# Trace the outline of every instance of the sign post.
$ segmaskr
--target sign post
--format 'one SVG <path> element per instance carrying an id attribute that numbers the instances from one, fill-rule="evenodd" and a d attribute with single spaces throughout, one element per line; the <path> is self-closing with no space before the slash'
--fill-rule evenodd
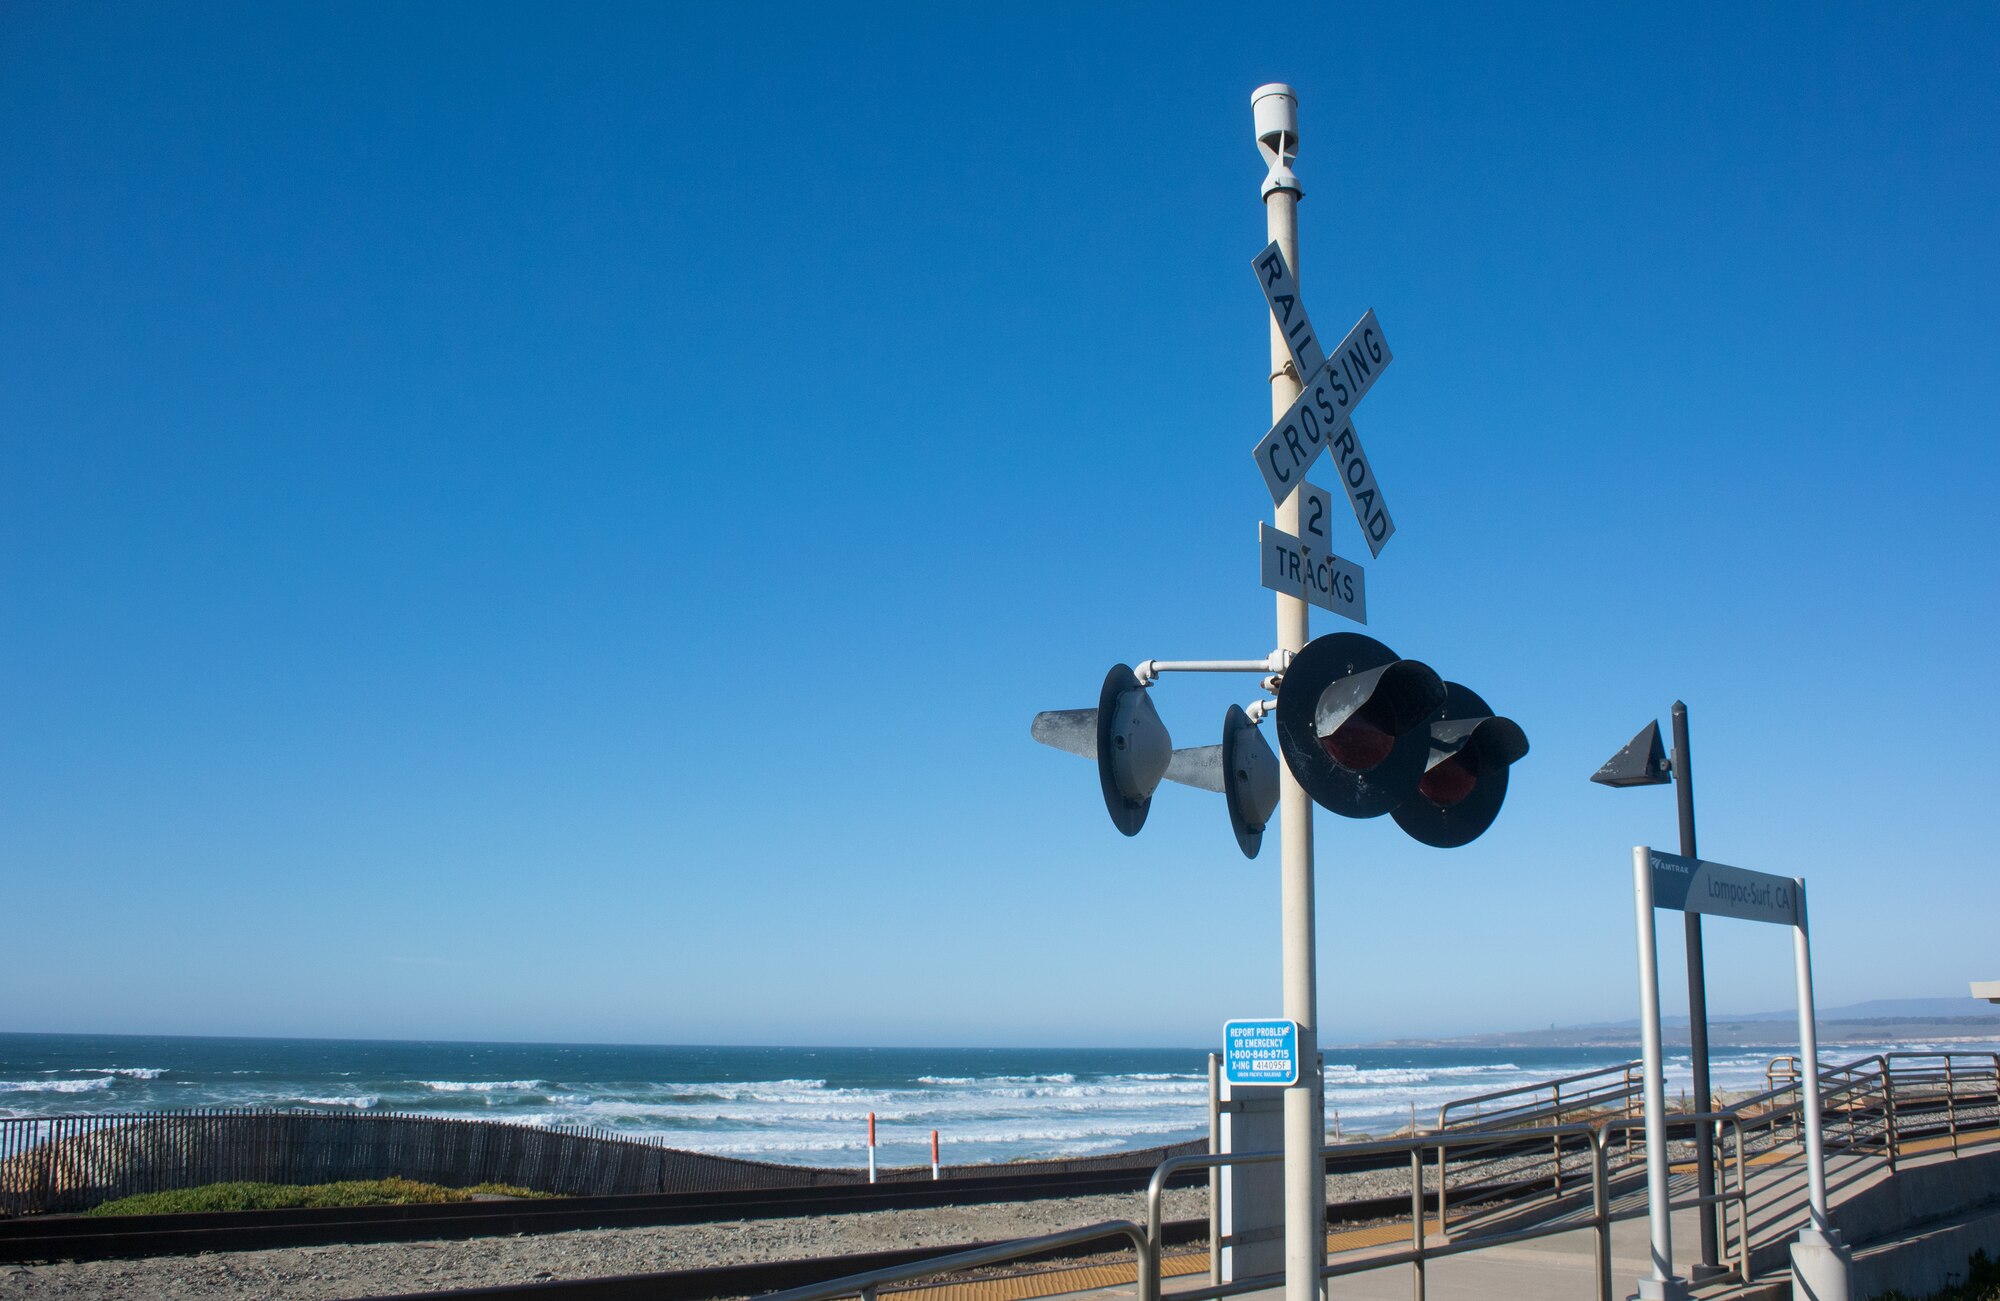
<path id="1" fill-rule="evenodd" d="M 1690 1295 L 1688 1280 L 1674 1275 L 1655 916 L 1656 908 L 1784 925 L 1793 928 L 1802 1065 L 1801 1074 L 1810 1221 L 1792 1249 L 1797 1291 L 1818 1301 L 1848 1301 L 1847 1254 L 1830 1220 L 1825 1171 L 1818 1055 L 1804 881 L 1640 847 L 1632 851 L 1642 1009 L 1641 1022 L 1652 1274 L 1638 1281 L 1640 1301 L 1684 1301 Z"/>
<path id="2" fill-rule="evenodd" d="M 1281 934 L 1284 1017 L 1296 1025 L 1297 1076 L 1283 1094 L 1285 1301 L 1319 1301 L 1325 1257 L 1323 1146 L 1323 1078 L 1319 1068 L 1312 801 L 1287 765 L 1280 765 L 1281 868 Z M 1297 206 L 1303 192 L 1290 165 L 1298 150 L 1297 100 L 1289 85 L 1267 84 L 1253 92 L 1252 105 L 1259 147 L 1269 169 L 1262 188 L 1270 243 L 1258 259 L 1258 275 L 1269 297 L 1274 283 L 1263 264 L 1275 255 L 1286 271 L 1297 314 L 1289 330 L 1275 311 L 1270 318 L 1271 406 L 1276 426 L 1303 400 L 1311 373 L 1297 368 L 1314 360 L 1311 351 L 1294 352 L 1304 339 L 1317 348 L 1317 337 L 1296 327 L 1308 319 L 1297 300 L 1296 270 L 1299 266 Z M 1308 606 L 1302 595 L 1280 592 L 1276 597 L 1276 644 L 1281 655 L 1297 654 L 1309 640 Z M 1274 489 L 1275 532 L 1300 537 L 1300 493 Z M 1303 444 L 1291 471 L 1301 483 L 1310 458 Z"/>

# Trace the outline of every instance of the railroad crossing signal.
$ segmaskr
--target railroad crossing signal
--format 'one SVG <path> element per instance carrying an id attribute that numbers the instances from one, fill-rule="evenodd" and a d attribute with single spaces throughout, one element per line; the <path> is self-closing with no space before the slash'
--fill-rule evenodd
<path id="1" fill-rule="evenodd" d="M 1509 767 L 1529 751 L 1524 731 L 1511 720 L 1494 716 L 1484 700 L 1468 688 L 1443 681 L 1426 663 L 1400 658 L 1383 643 L 1357 633 L 1334 633 L 1314 640 L 1291 660 L 1279 688 L 1276 714 L 1281 753 L 1302 787 L 1321 806 L 1347 817 L 1366 818 L 1391 813 L 1403 831 L 1425 844 L 1447 849 L 1469 843 L 1490 826 L 1504 801 Z"/>
<path id="2" fill-rule="evenodd" d="M 1505 797 L 1511 765 L 1526 755 L 1530 746 L 1522 729 L 1510 719 L 1495 716 L 1480 695 L 1459 684 L 1448 682 L 1442 716 L 1429 722 L 1430 755 L 1414 796 L 1392 810 L 1392 817 L 1409 836 L 1437 848 L 1455 848 L 1476 839 L 1494 821 Z"/>
<path id="3" fill-rule="evenodd" d="M 1286 404 L 1253 452 L 1281 527 L 1260 524 L 1261 582 L 1276 592 L 1278 648 L 1263 660 L 1148 661 L 1112 669 L 1095 710 L 1047 711 L 1034 718 L 1034 738 L 1096 761 L 1107 810 L 1123 834 L 1136 834 L 1162 779 L 1223 791 L 1240 849 L 1254 858 L 1279 797 L 1276 762 L 1255 724 L 1275 711 L 1283 761 L 1313 800 L 1353 817 L 1392 813 L 1408 835 L 1437 846 L 1463 845 L 1490 826 L 1504 798 L 1509 768 L 1528 752 L 1520 727 L 1493 715 L 1478 695 L 1356 633 L 1308 641 L 1307 602 L 1366 622 L 1365 585 L 1360 567 L 1335 555 L 1326 537 L 1327 495 L 1304 481 L 1308 468 L 1330 447 L 1352 510 L 1375 557 L 1395 530 L 1371 467 L 1350 416 L 1393 357 L 1372 309 L 1329 354 L 1307 314 L 1284 249 L 1296 248 L 1299 184 L 1289 165 L 1298 143 L 1297 101 L 1290 87 L 1273 82 L 1252 95 L 1258 147 L 1269 168 L 1262 187 L 1271 242 L 1252 262 L 1273 317 L 1273 405 Z M 1321 1301 L 1326 1249 L 1317 1210 L 1324 1202 L 1315 933 L 1311 809 L 1288 789 L 1281 876 L 1285 1016 L 1293 1028 L 1296 1076 L 1283 1113 L 1283 1206 L 1248 1191 L 1225 1169 L 1221 1196 L 1242 1233 L 1220 1264 L 1225 1278 L 1270 1273 L 1268 1247 L 1244 1255 L 1248 1243 L 1282 1236 L 1286 1301 Z M 1164 671 L 1256 673 L 1277 699 L 1228 710 L 1221 745 L 1175 751 L 1145 695 Z"/>
<path id="4" fill-rule="evenodd" d="M 1345 817 L 1368 818 L 1388 813 L 1412 793 L 1423 772 L 1428 753 L 1427 736 L 1419 730 L 1445 704 L 1446 692 L 1442 679 L 1423 662 L 1402 659 L 1382 643 L 1359 633 L 1336 633 L 1317 638 L 1292 658 L 1279 688 L 1276 715 L 1281 754 L 1300 784 L 1316 803 Z"/>
<path id="5" fill-rule="evenodd" d="M 1338 633 L 1312 640 L 1288 660 L 1271 657 L 1276 703 L 1229 708 L 1218 745 L 1176 750 L 1148 694 L 1158 668 L 1264 670 L 1262 661 L 1118 664 L 1106 676 L 1096 709 L 1043 711 L 1032 720 L 1034 739 L 1095 761 L 1106 810 L 1123 835 L 1136 835 L 1146 820 L 1153 795 L 1163 779 L 1223 793 L 1239 848 L 1253 858 L 1278 799 L 1277 757 L 1256 727 L 1264 712 L 1275 712 L 1282 760 L 1315 802 L 1346 817 L 1391 815 L 1412 838 L 1437 847 L 1463 846 L 1490 826 L 1504 800 L 1510 769 L 1530 748 L 1520 726 L 1493 713 L 1479 694 L 1359 633 Z M 1299 496 L 1298 536 L 1259 522 L 1262 586 L 1366 624 L 1365 576 L 1360 566 L 1333 553 L 1329 540 L 1330 493 L 1305 481 L 1306 470 L 1330 447 L 1357 523 L 1376 557 L 1395 529 L 1349 416 L 1394 357 L 1371 309 L 1329 354 L 1319 340 L 1281 247 L 1275 239 L 1252 263 L 1301 385 L 1301 394 L 1256 445 L 1256 460 L 1274 504 Z"/>

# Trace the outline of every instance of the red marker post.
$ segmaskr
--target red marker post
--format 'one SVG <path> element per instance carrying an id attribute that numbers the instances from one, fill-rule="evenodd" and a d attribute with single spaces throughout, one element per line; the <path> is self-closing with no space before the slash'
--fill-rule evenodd
<path id="1" fill-rule="evenodd" d="M 934 1182 L 939 1179 L 939 1138 L 938 1131 L 934 1129 L 931 1133 L 931 1163 Z"/>
<path id="2" fill-rule="evenodd" d="M 868 1180 L 870 1184 L 876 1183 L 876 1114 L 871 1111 L 868 1115 L 868 1136 L 867 1140 L 868 1160 Z"/>

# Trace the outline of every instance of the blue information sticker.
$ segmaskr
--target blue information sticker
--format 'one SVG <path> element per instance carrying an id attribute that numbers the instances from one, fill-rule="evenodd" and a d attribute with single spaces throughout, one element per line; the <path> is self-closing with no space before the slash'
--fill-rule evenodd
<path id="1" fill-rule="evenodd" d="M 1296 1084 L 1299 1072 L 1297 1024 L 1289 1019 L 1252 1019 L 1226 1021 L 1224 1028 L 1225 1044 L 1223 1062 L 1224 1077 L 1230 1084 L 1290 1086 Z"/>

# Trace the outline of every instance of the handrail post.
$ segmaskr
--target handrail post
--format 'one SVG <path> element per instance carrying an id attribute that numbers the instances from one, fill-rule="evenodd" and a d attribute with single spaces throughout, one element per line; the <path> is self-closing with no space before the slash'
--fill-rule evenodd
<path id="1" fill-rule="evenodd" d="M 1552 1139 L 1554 1155 L 1553 1196 L 1559 1200 L 1563 1194 L 1562 1147 L 1561 1135 L 1557 1133 Z M 1552 1095 L 1553 1123 L 1558 1128 L 1562 1125 L 1561 1104 L 1561 1090 L 1559 1082 L 1551 1085 Z"/>
<path id="2" fill-rule="evenodd" d="M 1437 1148 L 1439 1176 L 1439 1183 L 1437 1198 L 1441 1234 L 1449 1235 L 1449 1227 L 1447 1201 L 1447 1177 L 1446 1162 L 1447 1146 L 1441 1133 Z"/>
<path id="3" fill-rule="evenodd" d="M 1896 1170 L 1898 1151 L 1898 1141 L 1893 1064 L 1885 1054 L 1882 1059 L 1885 1103 L 1885 1146 L 1888 1169 L 1893 1174 Z"/>
<path id="4" fill-rule="evenodd" d="M 1412 1146 L 1410 1153 L 1411 1174 L 1412 1246 L 1415 1256 L 1412 1262 L 1413 1274 L 1413 1301 L 1426 1301 L 1426 1276 L 1423 1189 L 1423 1154 L 1421 1146 Z"/>
<path id="5" fill-rule="evenodd" d="M 1157 1301 L 1161 1278 L 1161 1256 L 1163 1233 L 1163 1204 L 1165 1184 L 1170 1168 L 1176 1165 L 1176 1158 L 1169 1158 L 1157 1166 L 1147 1188 L 1144 1240 L 1139 1249 L 1140 1260 L 1137 1301 Z M 1214 1200 L 1211 1196 L 1211 1274 L 1219 1272 L 1219 1238 L 1216 1234 L 1213 1213 Z M 1209 1168 L 1212 1178 L 1218 1168 L 1211 1153 Z"/>
<path id="6" fill-rule="evenodd" d="M 1220 1166 L 1210 1163 L 1208 1167 L 1208 1214 L 1209 1274 L 1211 1287 L 1221 1284 L 1220 1241 Z M 1216 1156 L 1220 1150 L 1220 1060 L 1218 1054 L 1208 1054 L 1209 1156 Z M 1158 1232 L 1149 1219 L 1149 1239 L 1157 1240 Z M 1149 1301 L 1143 1295 L 1138 1301 Z"/>
<path id="7" fill-rule="evenodd" d="M 1948 1128 L 1951 1140 L 1951 1149 L 1954 1156 L 1959 1154 L 1958 1139 L 1959 1135 L 1956 1112 L 1956 1091 L 1952 1063 L 1953 1054 L 1947 1053 L 1944 1056 L 1944 1069 L 1947 1109 Z"/>
<path id="8" fill-rule="evenodd" d="M 1595 1267 L 1599 1301 L 1613 1301 L 1611 1251 L 1611 1221 L 1608 1190 L 1608 1162 L 1609 1126 L 1598 1130 L 1591 1140 L 1593 1201 L 1593 1224 L 1596 1237 L 1596 1252 Z"/>
<path id="9" fill-rule="evenodd" d="M 1635 1114 L 1635 1104 L 1638 1099 L 1637 1087 L 1634 1083 L 1634 1066 L 1629 1061 L 1626 1066 L 1626 1094 L 1624 1112 L 1624 1117 L 1630 1120 Z M 1624 1129 L 1626 1161 L 1631 1161 L 1635 1128 L 1627 1125 Z M 1640 1084 L 1643 1085 L 1643 1070 L 1639 1075 Z"/>
<path id="10" fill-rule="evenodd" d="M 1750 1251 L 1748 1219 L 1747 1163 L 1745 1153 L 1745 1137 L 1741 1120 L 1732 1117 L 1731 1124 L 1733 1133 L 1736 1162 L 1736 1187 L 1735 1202 L 1737 1214 L 1737 1269 L 1739 1282 L 1747 1287 L 1750 1281 Z"/>

